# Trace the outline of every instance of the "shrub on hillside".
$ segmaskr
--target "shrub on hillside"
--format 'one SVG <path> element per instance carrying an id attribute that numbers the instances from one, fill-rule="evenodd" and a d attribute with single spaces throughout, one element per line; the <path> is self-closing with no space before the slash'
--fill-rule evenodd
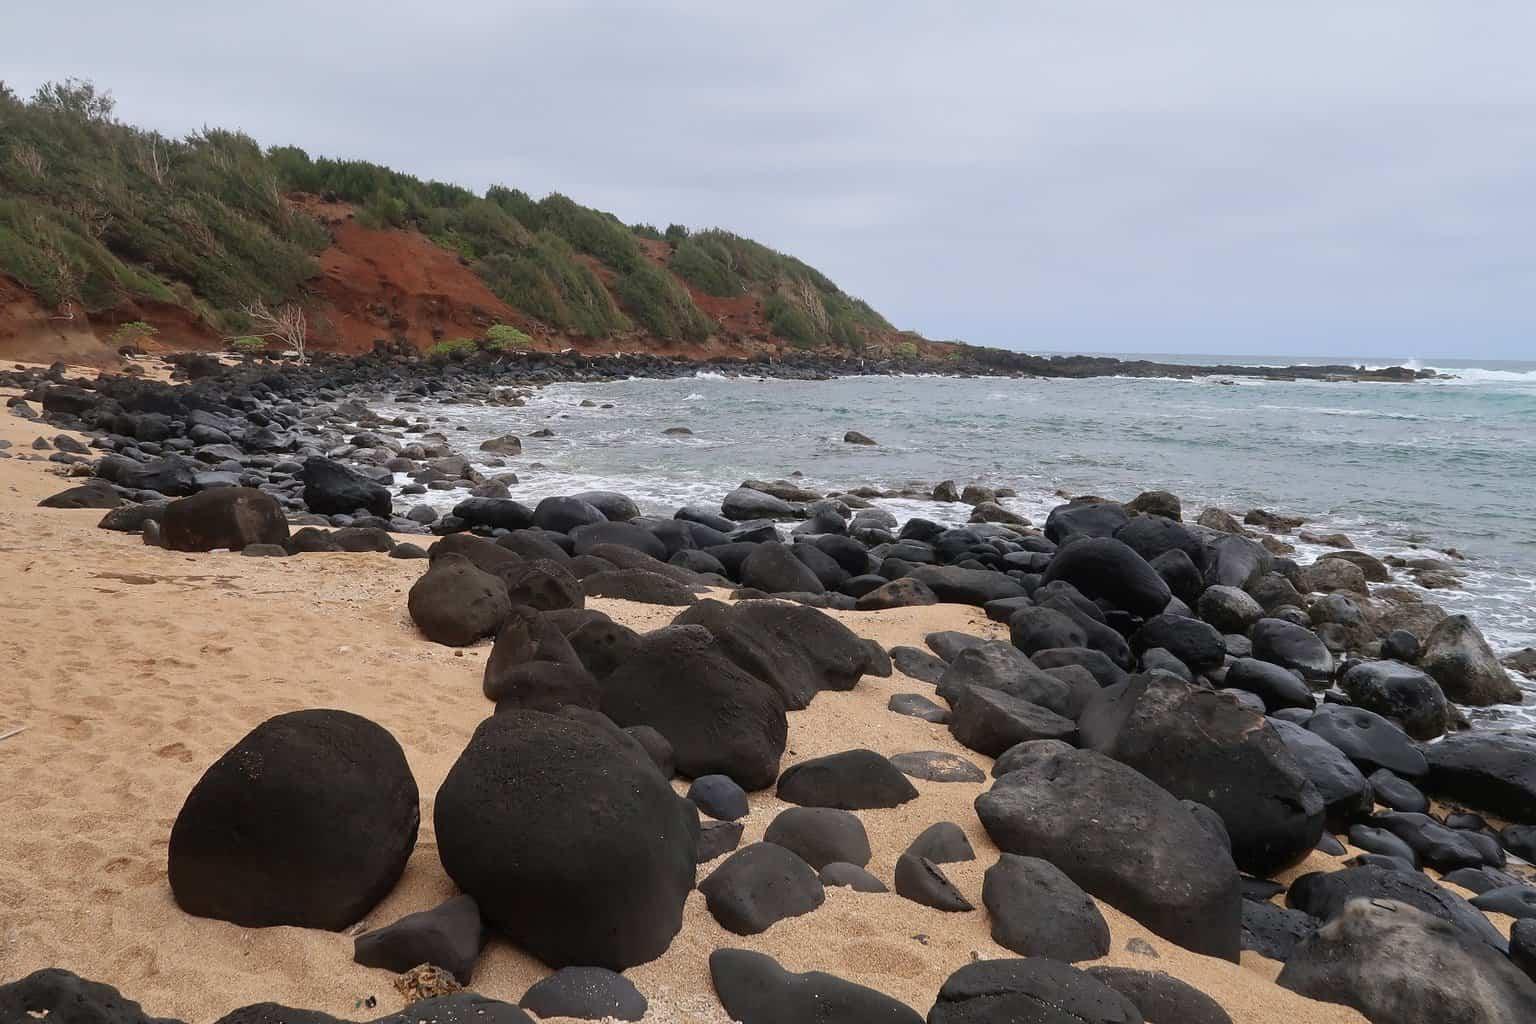
<path id="1" fill-rule="evenodd" d="M 532 347 L 532 338 L 524 332 L 513 326 L 505 324 L 496 324 L 486 331 L 486 349 L 493 351 L 526 351 Z"/>
<path id="2" fill-rule="evenodd" d="M 671 340 L 702 340 L 711 333 L 712 324 L 697 307 L 688 293 L 667 273 L 647 262 L 636 266 L 618 280 L 615 290 L 623 309 L 642 327 L 659 337 Z"/>
<path id="3" fill-rule="evenodd" d="M 496 253 L 478 261 L 474 267 L 492 292 L 509 305 L 562 330 L 597 338 L 605 337 L 628 326 L 628 321 L 614 305 L 612 298 L 594 272 L 579 261 L 568 243 L 552 232 L 540 231 L 526 244 L 515 249 Z"/>
<path id="4" fill-rule="evenodd" d="M 152 339 L 159 333 L 157 328 L 144 321 L 132 321 L 121 324 L 109 336 L 108 342 L 114 346 L 138 348 L 144 343 Z"/>

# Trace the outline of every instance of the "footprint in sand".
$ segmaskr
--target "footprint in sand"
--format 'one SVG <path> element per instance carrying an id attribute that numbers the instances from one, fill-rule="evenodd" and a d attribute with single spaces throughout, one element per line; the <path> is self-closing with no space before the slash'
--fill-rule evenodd
<path id="1" fill-rule="evenodd" d="M 192 752 L 182 742 L 174 742 L 158 749 L 155 754 L 161 758 L 176 759 L 189 764 L 193 759 Z"/>

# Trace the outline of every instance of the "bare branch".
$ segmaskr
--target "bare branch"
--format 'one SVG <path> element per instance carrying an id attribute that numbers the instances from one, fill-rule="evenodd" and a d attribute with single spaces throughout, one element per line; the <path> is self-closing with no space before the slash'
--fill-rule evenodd
<path id="1" fill-rule="evenodd" d="M 296 303 L 287 303 L 272 311 L 260 299 L 241 305 L 241 311 L 251 322 L 255 329 L 245 334 L 249 336 L 278 339 L 296 354 L 300 363 L 306 362 L 307 318 L 301 306 Z"/>

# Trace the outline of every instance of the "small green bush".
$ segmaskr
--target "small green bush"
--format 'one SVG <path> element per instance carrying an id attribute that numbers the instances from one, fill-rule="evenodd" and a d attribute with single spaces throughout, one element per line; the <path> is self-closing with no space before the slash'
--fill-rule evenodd
<path id="1" fill-rule="evenodd" d="M 157 328 L 144 321 L 132 321 L 121 325 L 113 331 L 108 340 L 113 346 L 137 346 L 153 338 L 159 333 Z"/>
<path id="2" fill-rule="evenodd" d="M 914 360 L 918 358 L 919 352 L 917 345 L 909 340 L 895 345 L 893 349 L 893 353 L 895 357 L 903 360 Z"/>
<path id="3" fill-rule="evenodd" d="M 269 347 L 268 339 L 254 336 L 244 336 L 232 339 L 228 346 L 231 350 L 244 355 L 258 355 L 265 354 Z"/>
<path id="4" fill-rule="evenodd" d="M 475 339 L 469 338 L 458 338 L 439 342 L 431 346 L 426 352 L 429 357 L 449 359 L 460 361 L 477 351 L 479 347 Z"/>
<path id="5" fill-rule="evenodd" d="M 533 341 L 531 337 L 514 326 L 503 324 L 496 324 L 487 330 L 486 335 L 487 343 L 485 347 L 492 351 L 526 351 L 532 347 Z"/>
<path id="6" fill-rule="evenodd" d="M 697 307 L 688 293 L 671 275 L 647 262 L 643 262 L 621 277 L 616 285 L 615 290 L 623 309 L 640 325 L 658 337 L 670 340 L 702 340 L 711 333 L 712 323 Z"/>

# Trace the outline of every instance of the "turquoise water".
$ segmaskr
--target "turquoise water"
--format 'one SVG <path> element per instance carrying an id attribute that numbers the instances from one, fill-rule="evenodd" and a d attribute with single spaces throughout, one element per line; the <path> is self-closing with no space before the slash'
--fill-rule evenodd
<path id="1" fill-rule="evenodd" d="M 1240 512 L 1255 506 L 1309 517 L 1317 529 L 1346 531 L 1360 548 L 1381 554 L 1454 547 L 1468 556 L 1465 591 L 1435 591 L 1431 600 L 1473 615 L 1498 650 L 1536 644 L 1536 363 L 1464 366 L 1456 380 L 1408 384 L 1139 379 L 856 378 L 811 382 L 701 377 L 548 387 L 522 408 L 446 406 L 438 413 L 468 430 L 451 436 L 469 448 L 491 435 L 514 432 L 525 439 L 514 496 L 524 500 L 598 487 L 625 491 L 651 511 L 669 513 L 684 503 L 715 503 L 743 478 L 781 478 L 799 470 L 808 486 L 831 489 L 866 484 L 884 488 L 948 478 L 1015 487 L 1021 496 L 1006 503 L 1040 523 L 1059 489 L 1127 500 L 1143 489 L 1163 488 L 1180 495 L 1190 519 L 1208 503 Z M 897 514 L 961 521 L 969 509 L 926 502 L 890 501 Z M 875 437 L 878 448 L 851 447 L 840 439 L 851 428 Z M 692 437 L 663 437 L 672 426 L 688 426 Z M 558 436 L 539 440 L 528 433 L 546 425 Z M 448 507 L 458 496 L 439 492 L 432 498 Z M 615 408 L 582 408 L 583 399 Z M 1300 559 L 1319 553 L 1303 546 Z"/>

